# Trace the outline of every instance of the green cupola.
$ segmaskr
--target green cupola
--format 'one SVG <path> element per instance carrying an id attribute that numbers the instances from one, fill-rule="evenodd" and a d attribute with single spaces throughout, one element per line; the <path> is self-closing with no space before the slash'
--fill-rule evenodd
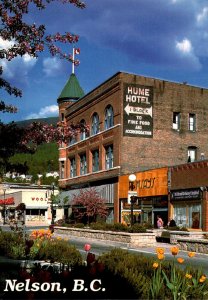
<path id="1" fill-rule="evenodd" d="M 84 96 L 84 92 L 80 85 L 78 80 L 75 74 L 73 72 L 70 76 L 61 93 L 57 100 L 58 104 L 62 103 L 63 102 L 75 102 L 80 98 Z"/>

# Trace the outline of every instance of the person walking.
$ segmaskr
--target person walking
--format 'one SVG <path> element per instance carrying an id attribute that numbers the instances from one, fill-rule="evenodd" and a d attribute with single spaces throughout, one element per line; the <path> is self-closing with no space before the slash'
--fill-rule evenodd
<path id="1" fill-rule="evenodd" d="M 159 229 L 163 228 L 163 220 L 162 219 L 158 214 L 157 219 L 157 228 Z"/>

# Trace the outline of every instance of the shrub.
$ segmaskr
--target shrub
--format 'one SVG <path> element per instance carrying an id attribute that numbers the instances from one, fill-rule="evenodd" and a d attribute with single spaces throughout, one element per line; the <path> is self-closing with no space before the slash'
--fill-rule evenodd
<path id="1" fill-rule="evenodd" d="M 86 226 L 82 223 L 77 223 L 72 226 L 75 228 L 84 228 Z"/>
<path id="2" fill-rule="evenodd" d="M 129 283 L 131 288 L 135 291 L 138 297 L 142 299 L 147 299 L 148 295 L 150 279 L 153 274 L 152 264 L 153 262 L 153 258 L 146 258 L 142 255 L 137 255 L 131 254 L 124 250 L 119 249 L 115 249 L 110 252 L 104 254 L 99 257 L 99 263 L 103 263 L 106 269 L 115 276 L 118 276 L 118 279 L 125 279 Z"/>
<path id="3" fill-rule="evenodd" d="M 128 232 L 135 233 L 142 233 L 146 232 L 146 229 L 143 225 L 136 223 L 134 225 L 128 228 Z"/>
<path id="4" fill-rule="evenodd" d="M 114 223 L 113 227 L 112 225 L 112 230 L 115 231 L 117 231 L 128 232 L 128 228 L 125 224 L 119 223 Z"/>
<path id="5" fill-rule="evenodd" d="M 6 232 L 2 231 L 1 233 L 0 231 L 0 250 L 2 254 L 12 258 L 17 259 L 25 258 L 25 242 L 22 235 L 18 233 L 10 232 Z"/>
<path id="6" fill-rule="evenodd" d="M 69 266 L 73 266 L 81 263 L 82 259 L 81 255 L 77 249 L 73 246 L 69 245 L 68 241 L 64 240 L 59 237 L 51 239 L 48 235 L 41 236 L 38 234 L 35 235 L 38 237 L 36 237 L 32 246 L 30 249 L 29 257 L 33 259 L 48 260 L 51 262 L 58 262 L 63 264 L 67 264 Z M 43 231 L 42 234 L 44 234 Z"/>

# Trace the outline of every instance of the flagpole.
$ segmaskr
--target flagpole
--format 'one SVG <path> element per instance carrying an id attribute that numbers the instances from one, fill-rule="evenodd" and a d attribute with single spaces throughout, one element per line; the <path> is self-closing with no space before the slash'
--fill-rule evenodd
<path id="1" fill-rule="evenodd" d="M 74 68 L 75 62 L 74 64 L 75 60 L 75 49 L 73 45 L 72 61 L 72 74 L 76 73 L 75 72 Z"/>

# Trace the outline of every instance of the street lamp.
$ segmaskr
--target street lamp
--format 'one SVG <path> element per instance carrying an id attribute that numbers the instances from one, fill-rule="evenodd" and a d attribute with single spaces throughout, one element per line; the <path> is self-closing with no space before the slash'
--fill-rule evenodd
<path id="1" fill-rule="evenodd" d="M 134 222 L 134 218 L 133 211 L 135 202 L 136 204 L 137 198 L 137 197 L 133 195 L 130 197 L 131 209 L 131 226 L 133 226 Z M 130 174 L 128 178 L 129 180 L 129 190 L 132 191 L 136 188 L 135 187 L 134 183 L 136 179 L 136 175 L 134 174 Z"/>
<path id="2" fill-rule="evenodd" d="M 53 208 L 54 194 L 55 185 L 54 181 L 51 185 L 51 189 L 52 193 L 51 198 L 51 217 L 52 215 L 51 220 L 51 225 L 54 225 L 55 221 L 54 223 L 54 217 Z"/>
<path id="3" fill-rule="evenodd" d="M 2 188 L 4 196 L 3 209 L 4 212 L 3 225 L 7 224 L 6 223 L 6 198 L 5 200 L 6 190 L 10 187 L 7 185 L 3 185 L 3 188 Z"/>
<path id="4" fill-rule="evenodd" d="M 135 187 L 134 183 L 136 179 L 136 175 L 134 174 L 130 174 L 128 178 L 129 180 L 129 190 L 132 191 L 133 191 Z"/>

